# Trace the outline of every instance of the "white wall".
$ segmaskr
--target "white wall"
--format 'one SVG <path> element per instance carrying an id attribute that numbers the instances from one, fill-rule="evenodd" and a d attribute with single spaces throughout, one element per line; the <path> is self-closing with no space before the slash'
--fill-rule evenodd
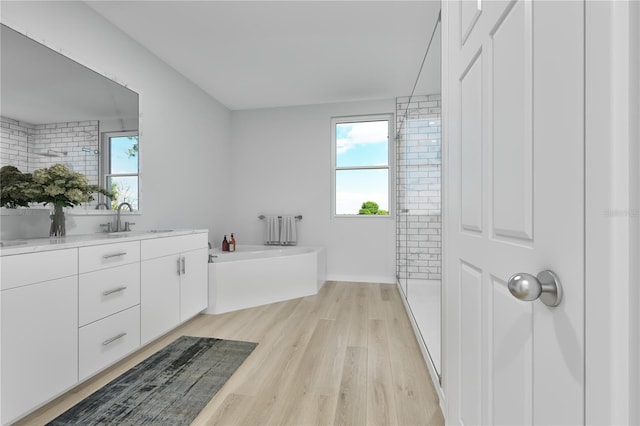
<path id="1" fill-rule="evenodd" d="M 321 245 L 327 248 L 327 279 L 335 280 L 395 282 L 395 221 L 391 218 L 332 218 L 330 210 L 331 136 L 330 117 L 335 116 L 382 113 L 394 113 L 395 99 L 381 101 L 361 102 L 237 111 L 232 112 L 232 169 L 230 174 L 221 180 L 214 181 L 214 185 L 230 185 L 232 189 L 231 199 L 218 199 L 217 209 L 225 209 L 234 212 L 225 233 L 234 232 L 239 245 L 248 243 L 262 244 L 264 223 L 257 218 L 261 214 L 303 214 L 303 220 L 298 223 L 299 245 Z"/>
<path id="2" fill-rule="evenodd" d="M 141 168 L 141 215 L 129 220 L 137 222 L 135 228 L 208 228 L 213 236 L 217 237 L 230 214 L 229 208 L 222 208 L 221 202 L 230 198 L 229 186 L 223 183 L 229 174 L 230 144 L 230 111 L 108 22 L 82 2 L 36 2 L 2 1 L 0 8 L 1 22 L 59 51 L 67 56 L 129 87 L 140 94 Z M 39 220 L 25 225 L 31 216 L 2 216 L 1 229 L 3 239 L 25 237 L 17 231 L 30 228 L 29 236 L 49 236 L 46 221 Z M 99 224 L 107 221 L 106 216 L 67 216 L 67 234 L 79 234 L 99 231 Z"/>
<path id="3" fill-rule="evenodd" d="M 395 100 L 231 112 L 81 2 L 25 2 L 3 1 L 0 5 L 2 22 L 83 64 L 129 87 L 140 94 L 141 168 L 141 215 L 129 220 L 136 222 L 135 228 L 209 228 L 211 242 L 219 243 L 225 233 L 235 232 L 240 243 L 262 243 L 262 223 L 256 218 L 260 214 L 304 214 L 304 220 L 299 223 L 299 245 L 322 245 L 327 247 L 328 279 L 395 282 L 395 221 L 391 218 L 376 218 L 372 220 L 332 219 L 330 215 L 330 116 L 395 112 Z M 1 216 L 2 239 L 48 236 L 47 214 Z M 67 233 L 73 235 L 100 231 L 99 224 L 108 221 L 106 216 L 67 215 Z"/>

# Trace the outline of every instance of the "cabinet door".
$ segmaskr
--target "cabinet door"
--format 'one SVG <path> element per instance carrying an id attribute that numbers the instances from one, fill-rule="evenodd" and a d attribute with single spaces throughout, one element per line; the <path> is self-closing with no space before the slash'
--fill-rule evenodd
<path id="1" fill-rule="evenodd" d="M 2 338 L 1 354 L 2 398 L 2 424 L 8 423 L 40 404 L 52 398 L 77 383 L 78 377 L 78 317 L 77 276 L 73 276 L 2 291 L 1 300 L 1 316 Z"/>
<path id="2" fill-rule="evenodd" d="M 206 248 L 183 253 L 182 256 L 184 263 L 184 271 L 181 276 L 180 301 L 180 320 L 185 321 L 208 307 L 208 253 Z"/>
<path id="3" fill-rule="evenodd" d="M 180 322 L 179 300 L 180 296 L 180 255 L 175 255 L 162 257 L 141 262 L 141 343 L 145 344 L 173 328 Z"/>

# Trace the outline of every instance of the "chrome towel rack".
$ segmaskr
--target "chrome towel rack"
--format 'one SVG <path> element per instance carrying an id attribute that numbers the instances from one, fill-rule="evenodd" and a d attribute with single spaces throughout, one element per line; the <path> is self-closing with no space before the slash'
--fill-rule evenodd
<path id="1" fill-rule="evenodd" d="M 297 220 L 302 220 L 303 216 L 301 215 L 296 215 L 295 218 Z M 264 215 L 260 215 L 257 217 L 261 220 L 265 219 L 267 217 Z M 280 219 L 283 217 L 281 216 L 276 216 Z"/>

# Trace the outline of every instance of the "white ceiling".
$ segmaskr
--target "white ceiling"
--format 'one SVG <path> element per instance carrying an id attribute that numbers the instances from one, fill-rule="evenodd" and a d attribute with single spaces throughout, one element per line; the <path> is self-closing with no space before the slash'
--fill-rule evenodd
<path id="1" fill-rule="evenodd" d="M 440 10 L 440 1 L 211 1 L 87 1 L 88 5 L 194 83 L 232 110 L 389 98 L 410 95 Z M 438 34 L 427 59 L 417 93 L 440 93 L 440 55 Z"/>

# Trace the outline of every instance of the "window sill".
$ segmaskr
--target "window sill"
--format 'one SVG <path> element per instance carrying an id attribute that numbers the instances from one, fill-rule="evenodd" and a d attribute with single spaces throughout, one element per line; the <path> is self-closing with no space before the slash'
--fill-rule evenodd
<path id="1" fill-rule="evenodd" d="M 333 215 L 332 218 L 335 219 L 363 219 L 367 220 L 372 219 L 378 220 L 379 219 L 393 219 L 395 218 L 393 214 L 385 215 L 364 215 L 355 214 L 351 215 Z"/>

